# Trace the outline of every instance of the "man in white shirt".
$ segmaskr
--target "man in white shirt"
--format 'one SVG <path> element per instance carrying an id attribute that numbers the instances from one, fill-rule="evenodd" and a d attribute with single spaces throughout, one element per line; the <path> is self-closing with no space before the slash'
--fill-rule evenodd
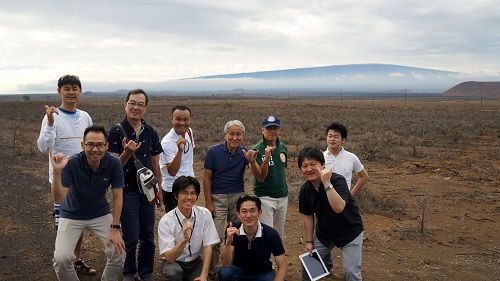
<path id="1" fill-rule="evenodd" d="M 165 211 L 168 212 L 174 208 L 177 204 L 172 192 L 172 183 L 180 176 L 194 176 L 193 164 L 194 148 L 195 147 L 192 130 L 190 127 L 191 117 L 191 112 L 189 108 L 181 105 L 173 107 L 171 116 L 172 128 L 163 138 L 161 142 L 163 152 L 160 156 L 160 163 L 162 179 L 163 202 L 165 206 Z"/>
<path id="2" fill-rule="evenodd" d="M 346 179 L 351 195 L 354 196 L 359 192 L 369 178 L 367 172 L 356 155 L 344 149 L 343 145 L 347 138 L 347 128 L 342 124 L 334 122 L 326 128 L 326 134 L 327 148 L 324 153 L 325 163 L 325 169 L 331 168 L 333 172 L 342 175 Z M 356 184 L 352 189 L 351 182 L 353 172 L 357 174 L 359 178 Z"/>
<path id="3" fill-rule="evenodd" d="M 212 215 L 208 209 L 195 205 L 200 193 L 201 188 L 198 180 L 191 176 L 180 176 L 174 182 L 172 186 L 172 190 L 174 197 L 177 201 L 177 206 L 162 217 L 158 225 L 158 239 L 160 255 L 164 258 L 162 262 L 162 274 L 165 281 L 175 280 L 176 281 L 193 281 L 191 280 L 203 281 L 207 280 L 211 258 L 213 245 L 221 242 L 213 221 Z M 203 259 L 199 256 L 203 254 Z"/>
<path id="4" fill-rule="evenodd" d="M 65 156 L 72 155 L 78 153 L 82 150 L 81 143 L 83 139 L 84 132 L 86 128 L 93 125 L 92 119 L 87 112 L 76 108 L 77 104 L 82 93 L 82 87 L 79 77 L 74 75 L 65 75 L 59 78 L 57 91 L 61 99 L 61 105 L 57 107 L 45 105 L 45 115 L 42 122 L 39 137 L 37 141 L 37 146 L 42 153 L 49 155 L 50 148 L 54 154 L 61 153 Z M 89 266 L 82 260 L 80 255 L 83 236 L 82 234 L 74 250 L 75 260 L 75 267 L 79 273 L 88 274 L 95 274 L 96 270 Z M 59 229 L 58 228 L 60 213 L 60 207 L 58 203 L 54 203 L 55 230 Z M 52 188 L 53 172 L 52 164 L 49 156 L 49 181 Z"/>

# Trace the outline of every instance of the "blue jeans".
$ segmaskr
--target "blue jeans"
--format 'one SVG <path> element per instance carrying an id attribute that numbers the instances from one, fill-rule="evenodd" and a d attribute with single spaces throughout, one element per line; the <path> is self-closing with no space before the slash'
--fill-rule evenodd
<path id="1" fill-rule="evenodd" d="M 274 271 L 271 271 L 264 273 L 256 275 L 247 275 L 241 268 L 231 265 L 227 267 L 221 267 L 218 274 L 219 280 L 220 281 L 273 281 L 275 277 Z"/>
<path id="2" fill-rule="evenodd" d="M 345 280 L 352 281 L 357 280 L 362 280 L 361 276 L 362 254 L 362 245 L 364 234 L 362 231 L 359 236 L 352 241 L 344 246 L 340 248 L 342 255 L 342 259 L 344 276 Z M 333 266 L 333 261 L 331 258 L 331 251 L 335 246 L 333 242 L 330 243 L 330 245 L 326 246 L 321 243 L 315 235 L 314 240 L 314 248 L 316 249 L 323 260 L 328 270 L 330 270 Z M 310 280 L 306 271 L 302 267 L 302 280 Z"/>
<path id="3" fill-rule="evenodd" d="M 155 213 L 155 205 L 148 205 L 142 198 L 139 192 L 129 191 L 124 191 L 123 198 L 123 204 L 121 218 L 122 231 L 126 249 L 126 258 L 124 266 L 123 275 L 125 277 L 134 276 L 137 272 L 142 279 L 151 277 L 154 267 L 155 250 L 154 235 Z M 138 247 L 137 263 L 136 267 L 136 251 Z"/>

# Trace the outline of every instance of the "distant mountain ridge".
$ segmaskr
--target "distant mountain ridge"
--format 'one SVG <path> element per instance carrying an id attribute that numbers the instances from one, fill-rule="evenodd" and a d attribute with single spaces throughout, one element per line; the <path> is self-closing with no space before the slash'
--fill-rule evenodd
<path id="1" fill-rule="evenodd" d="M 426 77 L 445 77 L 451 75 L 455 75 L 460 74 L 457 72 L 445 71 L 397 65 L 385 64 L 377 64 L 360 64 L 338 65 L 315 67 L 277 70 L 254 72 L 215 75 L 203 76 L 185 79 L 225 79 L 246 78 L 263 79 L 267 80 L 272 79 L 306 79 L 354 77 L 363 78 L 363 76 L 370 77 L 413 77 L 417 78 Z"/>

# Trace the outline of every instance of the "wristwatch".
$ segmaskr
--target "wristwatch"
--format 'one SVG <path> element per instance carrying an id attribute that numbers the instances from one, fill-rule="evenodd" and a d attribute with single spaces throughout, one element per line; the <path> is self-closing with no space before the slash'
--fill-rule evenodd
<path id="1" fill-rule="evenodd" d="M 121 229 L 121 226 L 119 225 L 115 225 L 111 224 L 111 228 L 120 229 Z"/>
<path id="2" fill-rule="evenodd" d="M 328 191 L 334 189 L 333 185 L 330 183 L 327 187 L 326 185 L 324 189 L 326 193 Z"/>

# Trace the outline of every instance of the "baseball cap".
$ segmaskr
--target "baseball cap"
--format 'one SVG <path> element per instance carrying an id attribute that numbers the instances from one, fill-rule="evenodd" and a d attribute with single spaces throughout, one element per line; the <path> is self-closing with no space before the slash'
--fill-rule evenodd
<path id="1" fill-rule="evenodd" d="M 263 120 L 262 125 L 263 128 L 266 128 L 270 126 L 275 126 L 280 127 L 280 121 L 278 117 L 274 116 L 268 116 Z"/>

